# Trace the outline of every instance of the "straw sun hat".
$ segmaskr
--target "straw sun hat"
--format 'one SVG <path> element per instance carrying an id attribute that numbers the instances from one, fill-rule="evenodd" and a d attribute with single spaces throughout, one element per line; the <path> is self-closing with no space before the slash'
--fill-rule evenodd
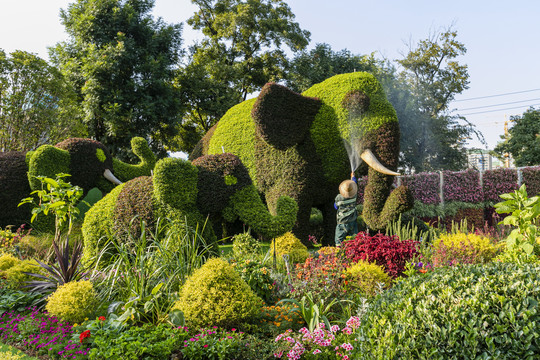
<path id="1" fill-rule="evenodd" d="M 357 195 L 357 185 L 354 181 L 350 180 L 344 180 L 339 186 L 339 191 L 341 195 L 345 198 L 351 198 Z"/>

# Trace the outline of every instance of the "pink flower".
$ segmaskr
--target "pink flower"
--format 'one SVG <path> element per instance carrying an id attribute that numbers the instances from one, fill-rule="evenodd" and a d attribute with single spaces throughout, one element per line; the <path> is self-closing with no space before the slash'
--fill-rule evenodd
<path id="1" fill-rule="evenodd" d="M 314 355 L 318 354 L 322 352 L 320 349 L 315 349 L 313 352 Z"/>

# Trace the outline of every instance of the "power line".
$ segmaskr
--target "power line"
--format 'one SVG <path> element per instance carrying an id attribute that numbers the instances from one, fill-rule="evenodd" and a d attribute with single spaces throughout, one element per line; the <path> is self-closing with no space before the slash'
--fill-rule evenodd
<path id="1" fill-rule="evenodd" d="M 479 114 L 494 112 L 508 110 L 522 108 L 526 106 L 531 107 L 536 106 L 540 106 L 540 102 L 539 104 L 535 104 L 519 106 L 515 107 L 505 108 L 501 109 L 484 111 L 471 113 L 464 114 L 460 114 L 458 115 L 465 116 Z"/>
<path id="2" fill-rule="evenodd" d="M 518 101 L 503 103 L 498 104 L 481 106 L 468 108 L 458 109 L 457 111 L 471 110 L 499 106 L 514 104 L 540 100 L 540 98 L 533 98 L 535 99 L 531 99 Z"/>
<path id="3" fill-rule="evenodd" d="M 473 100 L 488 98 L 504 96 L 509 95 L 524 93 L 528 92 L 539 91 L 540 89 L 540 88 L 536 89 L 526 90 L 522 91 L 514 92 L 500 94 L 492 95 L 477 97 L 464 99 L 454 100 L 454 102 L 468 101 Z"/>

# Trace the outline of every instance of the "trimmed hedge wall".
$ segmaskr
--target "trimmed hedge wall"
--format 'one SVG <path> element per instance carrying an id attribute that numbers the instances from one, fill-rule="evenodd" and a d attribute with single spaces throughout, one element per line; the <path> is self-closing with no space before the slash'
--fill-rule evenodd
<path id="1" fill-rule="evenodd" d="M 527 190 L 529 197 L 537 195 L 540 195 L 540 166 L 535 167 L 530 167 L 522 169 L 522 173 L 523 181 L 527 186 Z"/>
<path id="2" fill-rule="evenodd" d="M 27 174 L 28 169 L 25 160 L 25 152 L 6 152 L 0 154 L 0 183 L 3 187 L 0 191 L 0 228 L 4 228 L 9 225 L 17 226 L 24 223 L 30 219 L 30 205 L 26 204 L 20 207 L 17 206 L 23 198 L 28 197 L 31 191 L 28 181 Z"/>

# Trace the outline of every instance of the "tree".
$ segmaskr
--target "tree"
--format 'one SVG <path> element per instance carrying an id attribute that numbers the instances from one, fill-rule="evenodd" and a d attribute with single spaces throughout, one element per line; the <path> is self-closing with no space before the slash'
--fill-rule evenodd
<path id="1" fill-rule="evenodd" d="M 399 74 L 399 81 L 406 85 L 412 96 L 407 100 L 417 113 L 414 117 L 400 117 L 400 128 L 415 129 L 414 133 L 402 139 L 408 143 L 402 148 L 403 157 L 413 160 L 409 165 L 411 169 L 417 172 L 446 169 L 451 170 L 458 170 L 464 167 L 466 163 L 466 155 L 464 147 L 465 140 L 473 134 L 479 135 L 474 131 L 473 126 L 464 118 L 451 113 L 449 105 L 456 95 L 468 88 L 469 77 L 466 65 L 460 65 L 455 59 L 466 52 L 465 46 L 457 40 L 457 32 L 450 29 L 443 32 L 434 34 L 430 38 L 420 41 L 415 48 L 410 47 L 409 53 L 402 59 L 396 61 L 404 69 Z"/>
<path id="2" fill-rule="evenodd" d="M 536 165 L 540 165 L 540 109 L 530 108 L 520 116 L 512 116 L 511 120 L 515 125 L 509 129 L 507 137 L 495 147 L 494 152 L 502 159 L 506 153 L 511 154 L 515 161 L 515 165 L 519 167 Z"/>
<path id="3" fill-rule="evenodd" d="M 73 111 L 73 95 L 60 72 L 44 60 L 33 54 L 18 50 L 11 53 L 9 58 L 4 51 L 0 50 L 0 151 L 26 151 L 34 149 L 46 143 L 55 143 L 69 136 L 82 136 L 85 132 L 84 127 Z"/>
<path id="4" fill-rule="evenodd" d="M 173 83 L 175 66 L 179 60 L 181 39 L 181 25 L 166 25 L 161 18 L 154 20 L 150 14 L 154 0 L 77 0 L 61 12 L 61 20 L 71 38 L 67 42 L 61 43 L 51 50 L 51 56 L 77 91 L 89 135 L 109 147 L 112 153 L 121 158 L 129 157 L 130 139 L 136 135 L 147 139 L 152 150 L 162 155 L 176 134 L 181 111 L 178 92 Z"/>
<path id="5" fill-rule="evenodd" d="M 200 9 L 186 22 L 194 28 L 203 32 L 205 38 L 190 49 L 188 64 L 179 74 L 178 79 L 183 96 L 188 105 L 187 113 L 183 120 L 182 127 L 184 132 L 199 138 L 222 117 L 230 107 L 246 99 L 248 95 L 257 91 L 268 82 L 285 79 L 289 63 L 285 51 L 286 46 L 294 52 L 304 49 L 309 41 L 309 32 L 301 29 L 298 23 L 294 22 L 294 15 L 288 5 L 283 0 L 191 0 Z M 188 140 L 184 145 L 188 152 L 190 145 Z"/>
<path id="6" fill-rule="evenodd" d="M 377 76 L 381 74 L 384 66 L 383 62 L 374 58 L 373 54 L 369 55 L 353 55 L 349 50 L 345 49 L 335 52 L 331 48 L 329 44 L 317 44 L 313 50 L 299 52 L 292 61 L 286 82 L 288 87 L 297 92 L 301 92 L 309 88 L 315 84 L 319 83 L 335 75 L 359 71 L 364 71 L 372 73 Z"/>

